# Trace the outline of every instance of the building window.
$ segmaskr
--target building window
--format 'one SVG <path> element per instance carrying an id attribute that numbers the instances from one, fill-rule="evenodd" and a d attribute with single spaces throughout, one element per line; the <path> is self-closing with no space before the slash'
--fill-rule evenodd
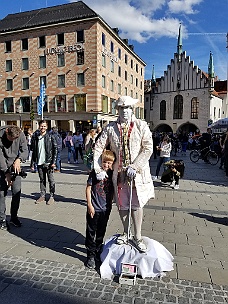
<path id="1" fill-rule="evenodd" d="M 118 52 L 118 58 L 121 59 L 121 49 L 119 47 Z"/>
<path id="2" fill-rule="evenodd" d="M 174 99 L 174 106 L 173 119 L 182 119 L 183 117 L 183 96 L 181 95 L 176 95 Z"/>
<path id="3" fill-rule="evenodd" d="M 13 89 L 13 79 L 7 79 L 6 82 L 6 90 L 8 91 L 12 91 Z"/>
<path id="4" fill-rule="evenodd" d="M 129 63 L 128 62 L 128 56 L 129 55 L 125 54 L 125 64 Z"/>
<path id="5" fill-rule="evenodd" d="M 140 118 L 140 109 L 141 108 L 137 107 L 135 109 L 135 114 L 136 118 Z"/>
<path id="6" fill-rule="evenodd" d="M 125 87 L 124 90 L 124 95 L 127 96 L 127 87 Z"/>
<path id="7" fill-rule="evenodd" d="M 66 112 L 66 95 L 56 95 L 55 98 L 55 112 Z"/>
<path id="8" fill-rule="evenodd" d="M 198 97 L 193 97 L 191 101 L 191 119 L 198 119 L 199 109 L 199 102 L 197 98 Z"/>
<path id="9" fill-rule="evenodd" d="M 39 56 L 39 67 L 42 68 L 46 68 L 46 56 Z"/>
<path id="10" fill-rule="evenodd" d="M 47 88 L 47 80 L 46 82 L 47 78 L 46 76 L 40 76 L 40 86 L 41 88 L 41 84 L 44 83 L 45 88 Z"/>
<path id="11" fill-rule="evenodd" d="M 28 70 L 29 68 L 29 62 L 28 58 L 22 58 L 22 70 Z"/>
<path id="12" fill-rule="evenodd" d="M 8 98 L 4 98 L 4 113 L 14 113 L 14 106 L 13 97 L 6 97 Z"/>
<path id="13" fill-rule="evenodd" d="M 83 65 L 84 63 L 84 51 L 79 51 L 81 52 L 77 52 L 77 65 Z"/>
<path id="14" fill-rule="evenodd" d="M 23 51 L 26 50 L 28 50 L 28 38 L 25 38 L 21 40 L 21 47 Z"/>
<path id="15" fill-rule="evenodd" d="M 138 87 L 138 78 L 136 78 L 135 81 L 136 87 Z"/>
<path id="16" fill-rule="evenodd" d="M 40 36 L 39 39 L 39 48 L 42 48 L 46 46 L 46 37 L 44 36 Z"/>
<path id="17" fill-rule="evenodd" d="M 102 112 L 107 113 L 108 113 L 108 97 L 103 95 L 101 96 L 102 100 Z"/>
<path id="18" fill-rule="evenodd" d="M 142 89 L 142 80 L 140 83 L 140 89 Z"/>
<path id="19" fill-rule="evenodd" d="M 110 89 L 113 93 L 114 89 L 114 81 L 112 79 L 110 82 Z"/>
<path id="20" fill-rule="evenodd" d="M 59 33 L 61 34 L 57 34 L 57 45 L 64 45 L 64 33 Z"/>
<path id="21" fill-rule="evenodd" d="M 7 52 L 7 53 L 12 51 L 12 42 L 10 41 L 6 41 L 5 44 L 5 52 Z"/>
<path id="22" fill-rule="evenodd" d="M 164 100 L 163 99 L 160 103 L 160 120 L 166 120 L 166 101 Z"/>
<path id="23" fill-rule="evenodd" d="M 26 112 L 30 112 L 30 96 L 26 96 L 28 97 L 21 97 L 20 99 L 20 103 L 22 107 L 22 111 L 23 113 Z"/>
<path id="24" fill-rule="evenodd" d="M 121 77 L 121 68 L 122 67 L 118 66 L 118 76 Z"/>
<path id="25" fill-rule="evenodd" d="M 133 90 L 131 90 L 130 95 L 133 99 Z"/>
<path id="26" fill-rule="evenodd" d="M 141 73 L 140 73 L 142 77 L 143 73 L 143 69 L 141 67 Z"/>
<path id="27" fill-rule="evenodd" d="M 114 44 L 111 40 L 110 45 L 110 50 L 113 54 L 114 52 Z"/>
<path id="28" fill-rule="evenodd" d="M 136 64 L 136 71 L 138 74 L 138 64 Z"/>
<path id="29" fill-rule="evenodd" d="M 133 75 L 131 75 L 131 84 L 133 84 Z"/>
<path id="30" fill-rule="evenodd" d="M 118 94 L 121 94 L 121 84 L 118 84 Z"/>
<path id="31" fill-rule="evenodd" d="M 25 90 L 29 89 L 29 77 L 24 77 L 26 78 L 22 78 L 22 89 Z"/>
<path id="32" fill-rule="evenodd" d="M 58 75 L 58 88 L 65 88 L 65 75 L 64 74 L 62 75 Z"/>
<path id="33" fill-rule="evenodd" d="M 106 57 L 103 53 L 102 55 L 102 66 L 105 67 L 106 67 Z"/>
<path id="34" fill-rule="evenodd" d="M 111 68 L 111 72 L 115 73 L 114 72 L 114 61 L 111 60 L 110 62 Z"/>
<path id="35" fill-rule="evenodd" d="M 74 96 L 74 102 L 75 106 L 73 107 L 75 107 L 75 111 L 86 111 L 86 94 L 77 94 L 75 95 Z"/>
<path id="36" fill-rule="evenodd" d="M 117 110 L 116 109 L 116 100 L 112 98 L 110 99 L 111 107 L 111 113 L 114 115 L 116 115 Z"/>
<path id="37" fill-rule="evenodd" d="M 85 78 L 84 73 L 78 73 L 77 76 L 77 85 L 78 87 L 83 86 L 85 86 Z"/>
<path id="38" fill-rule="evenodd" d="M 133 70 L 133 60 L 131 58 L 131 67 Z"/>
<path id="39" fill-rule="evenodd" d="M 84 30 L 79 30 L 75 33 L 77 33 L 77 42 L 84 42 Z"/>
<path id="40" fill-rule="evenodd" d="M 8 72 L 12 71 L 12 60 L 6 60 L 6 72 Z"/>
<path id="41" fill-rule="evenodd" d="M 58 54 L 57 57 L 57 66 L 60 67 L 65 66 L 65 54 L 64 53 L 62 54 Z"/>
<path id="42" fill-rule="evenodd" d="M 106 80 L 104 75 L 102 75 L 102 87 L 105 88 L 106 86 Z"/>
<path id="43" fill-rule="evenodd" d="M 127 75 L 127 71 L 125 71 L 125 78 L 126 82 L 128 78 Z"/>
<path id="44" fill-rule="evenodd" d="M 106 37 L 104 33 L 102 33 L 102 44 L 105 48 L 106 42 Z"/>

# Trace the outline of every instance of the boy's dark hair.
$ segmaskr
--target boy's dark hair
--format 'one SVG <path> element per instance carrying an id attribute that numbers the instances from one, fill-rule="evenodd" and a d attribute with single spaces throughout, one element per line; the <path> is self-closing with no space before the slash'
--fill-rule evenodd
<path id="1" fill-rule="evenodd" d="M 21 132 L 22 132 L 20 128 L 18 126 L 14 125 L 11 125 L 7 127 L 7 131 L 8 129 L 7 133 L 10 137 L 14 138 L 18 138 L 19 137 Z"/>
<path id="2" fill-rule="evenodd" d="M 48 124 L 46 120 L 43 120 L 39 121 L 39 126 L 44 123 L 46 123 L 48 126 Z"/>
<path id="3" fill-rule="evenodd" d="M 113 152 L 109 150 L 104 150 L 102 154 L 102 161 L 105 160 L 109 161 L 113 161 L 114 163 L 115 159 L 115 155 L 114 152 Z"/>

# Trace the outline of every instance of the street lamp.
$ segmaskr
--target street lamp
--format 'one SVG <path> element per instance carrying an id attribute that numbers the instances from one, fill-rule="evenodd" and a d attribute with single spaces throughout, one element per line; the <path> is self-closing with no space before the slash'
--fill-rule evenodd
<path id="1" fill-rule="evenodd" d="M 17 113 L 19 113 L 20 123 L 20 128 L 22 128 L 22 119 L 21 114 L 23 109 L 22 105 L 18 105 L 16 108 Z"/>

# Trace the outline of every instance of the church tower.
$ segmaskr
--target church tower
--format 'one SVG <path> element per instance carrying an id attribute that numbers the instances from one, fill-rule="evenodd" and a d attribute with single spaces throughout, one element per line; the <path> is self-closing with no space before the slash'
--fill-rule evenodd
<path id="1" fill-rule="evenodd" d="M 213 91 L 214 89 L 214 77 L 215 79 L 214 72 L 214 66 L 213 59 L 213 55 L 210 51 L 210 55 L 208 67 L 208 73 L 209 87 L 209 91 Z"/>

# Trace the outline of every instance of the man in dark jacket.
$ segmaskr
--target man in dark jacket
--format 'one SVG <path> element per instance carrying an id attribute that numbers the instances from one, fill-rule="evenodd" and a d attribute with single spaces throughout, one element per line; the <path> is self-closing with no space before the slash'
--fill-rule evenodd
<path id="1" fill-rule="evenodd" d="M 40 180 L 40 196 L 35 203 L 38 204 L 45 201 L 46 189 L 46 176 L 47 176 L 49 184 L 50 193 L 50 197 L 48 201 L 47 200 L 47 205 L 53 204 L 54 202 L 55 185 L 54 178 L 54 169 L 56 161 L 57 153 L 57 143 L 55 139 L 52 135 L 47 132 L 47 123 L 44 119 L 39 122 L 39 129 L 34 134 L 32 138 L 31 146 L 32 154 L 32 159 L 37 165 L 38 172 Z"/>
<path id="2" fill-rule="evenodd" d="M 6 213 L 5 215 L 6 207 L 5 200 L 7 193 L 8 188 L 11 187 L 12 194 L 11 207 L 10 211 L 11 215 L 10 223 L 17 227 L 21 227 L 21 223 L 18 218 L 17 214 L 19 209 L 21 190 L 21 175 L 20 177 L 21 168 L 20 163 L 26 161 L 28 153 L 27 143 L 26 138 L 24 134 L 19 127 L 12 125 L 0 127 L 0 229 L 4 230 L 8 230 L 9 226 L 6 220 Z"/>

